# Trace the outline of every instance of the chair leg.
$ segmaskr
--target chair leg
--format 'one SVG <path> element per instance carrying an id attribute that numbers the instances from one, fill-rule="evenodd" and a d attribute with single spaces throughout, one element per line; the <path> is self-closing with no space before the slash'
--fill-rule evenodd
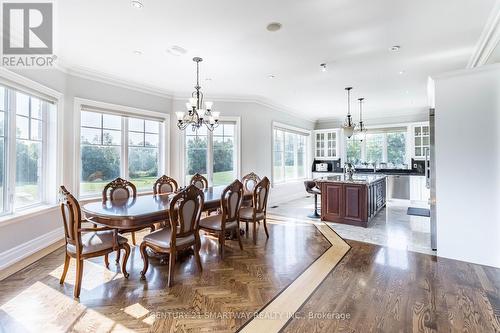
<path id="1" fill-rule="evenodd" d="M 67 254 L 66 253 L 65 258 L 64 266 L 63 271 L 60 280 L 60 284 L 63 284 L 69 267 L 71 257 Z"/>
<path id="2" fill-rule="evenodd" d="M 249 227 L 249 225 L 248 221 L 245 221 L 246 227 L 246 232 L 248 236 Z"/>
<path id="3" fill-rule="evenodd" d="M 203 271 L 201 263 L 201 260 L 199 252 L 200 251 L 199 240 L 198 238 L 196 241 L 194 254 L 197 265 L 198 268 L 200 273 Z"/>
<path id="4" fill-rule="evenodd" d="M 239 227 L 239 223 L 238 222 L 238 226 L 235 231 L 237 235 L 238 242 L 239 244 L 240 250 L 243 250 L 243 246 L 242 244 L 240 231 Z"/>
<path id="5" fill-rule="evenodd" d="M 265 217 L 263 221 L 264 228 L 267 238 L 269 238 L 269 233 L 267 227 L 267 220 Z"/>
<path id="6" fill-rule="evenodd" d="M 134 230 L 132 233 L 131 231 L 132 238 L 132 242 L 134 246 L 136 246 L 136 242 L 135 233 Z"/>
<path id="7" fill-rule="evenodd" d="M 126 269 L 127 262 L 131 251 L 130 247 L 126 242 L 125 244 L 124 242 L 123 247 L 125 251 L 125 255 L 123 259 L 122 266 L 122 272 L 125 278 L 129 278 L 129 274 Z"/>
<path id="8" fill-rule="evenodd" d="M 121 255 L 121 252 L 119 248 L 117 251 L 116 249 L 116 258 L 115 260 L 117 264 L 119 263 Z"/>
<path id="9" fill-rule="evenodd" d="M 143 242 L 142 244 L 141 242 L 140 250 L 141 256 L 143 260 L 143 269 L 140 273 L 141 275 L 141 279 L 143 280 L 145 279 L 145 275 L 148 269 L 149 264 L 148 257 L 146 250 L 146 246 L 147 246 L 145 242 Z"/>
<path id="10" fill-rule="evenodd" d="M 219 238 L 219 245 L 220 249 L 219 250 L 221 257 L 221 259 L 224 259 L 225 249 L 224 250 L 225 244 L 225 233 L 221 232 L 220 231 Z"/>
<path id="11" fill-rule="evenodd" d="M 104 261 L 106 268 L 109 268 L 109 261 L 108 254 L 105 254 L 104 257 Z"/>
<path id="12" fill-rule="evenodd" d="M 174 249 L 171 253 L 170 251 L 169 262 L 169 268 L 168 283 L 168 287 L 172 287 L 174 281 L 174 277 L 176 256 L 175 250 Z"/>
<path id="13" fill-rule="evenodd" d="M 76 279 L 74 289 L 74 297 L 78 299 L 80 294 L 81 289 L 81 285 L 83 270 L 83 266 L 84 260 L 82 259 L 78 259 L 76 265 Z"/>
<path id="14" fill-rule="evenodd" d="M 256 230 L 257 224 L 255 220 L 253 222 L 253 241 L 255 245 L 257 242 L 257 228 Z"/>

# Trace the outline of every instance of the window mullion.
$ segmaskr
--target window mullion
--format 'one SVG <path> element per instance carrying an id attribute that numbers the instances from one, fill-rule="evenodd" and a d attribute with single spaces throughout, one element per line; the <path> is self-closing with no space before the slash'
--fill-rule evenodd
<path id="1" fill-rule="evenodd" d="M 213 184 L 213 165 L 214 167 L 213 158 L 213 146 L 214 148 L 213 141 L 213 132 L 209 131 L 207 131 L 207 140 L 208 138 L 207 149 L 207 176 L 209 183 L 210 186 L 214 185 Z"/>
<path id="2" fill-rule="evenodd" d="M 8 120 L 9 126 L 7 138 L 8 138 L 7 157 L 7 173 L 8 177 L 7 182 L 7 202 L 8 212 L 13 212 L 14 208 L 15 185 L 16 181 L 16 104 L 15 93 L 13 90 L 9 90 L 8 93 L 9 97 L 8 116 Z"/>
<path id="3" fill-rule="evenodd" d="M 129 149 L 128 134 L 128 117 L 122 117 L 122 121 L 121 142 L 121 174 L 124 179 L 129 179 L 128 156 Z"/>

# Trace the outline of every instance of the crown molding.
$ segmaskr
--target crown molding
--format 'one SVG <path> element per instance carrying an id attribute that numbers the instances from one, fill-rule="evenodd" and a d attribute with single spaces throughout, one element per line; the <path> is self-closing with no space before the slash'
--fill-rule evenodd
<path id="1" fill-rule="evenodd" d="M 500 42 L 500 0 L 497 0 L 489 17 L 485 26 L 477 43 L 474 51 L 468 63 L 466 68 L 470 69 L 481 66 L 486 64 L 488 60 L 495 48 Z"/>
<path id="2" fill-rule="evenodd" d="M 398 118 L 405 117 L 420 117 L 427 114 L 429 109 L 428 107 L 415 107 L 417 108 L 408 109 L 404 111 L 399 110 L 395 110 L 383 113 L 378 113 L 376 117 L 372 117 L 364 115 L 362 121 L 367 122 L 373 121 L 371 122 L 389 121 L 393 121 Z M 326 117 L 324 118 L 320 118 L 316 120 L 316 124 L 324 123 L 335 122 L 342 124 L 346 118 L 342 117 Z"/>

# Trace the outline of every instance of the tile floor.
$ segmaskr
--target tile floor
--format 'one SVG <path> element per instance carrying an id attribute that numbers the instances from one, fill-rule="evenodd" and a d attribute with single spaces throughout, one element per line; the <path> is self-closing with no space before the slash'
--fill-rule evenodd
<path id="1" fill-rule="evenodd" d="M 329 223 L 338 234 L 345 239 L 349 239 L 400 249 L 427 254 L 435 254 L 430 247 L 430 222 L 428 217 L 411 216 L 406 214 L 409 203 L 401 201 L 389 201 L 386 208 L 380 211 L 375 218 L 371 222 L 369 227 L 365 228 L 335 223 Z M 293 218 L 306 217 L 314 211 L 314 197 L 305 197 L 280 204 L 275 208 L 272 206 L 268 209 L 269 213 Z M 412 204 L 413 207 L 419 207 L 415 204 Z M 309 219 L 313 221 L 320 219 Z"/>

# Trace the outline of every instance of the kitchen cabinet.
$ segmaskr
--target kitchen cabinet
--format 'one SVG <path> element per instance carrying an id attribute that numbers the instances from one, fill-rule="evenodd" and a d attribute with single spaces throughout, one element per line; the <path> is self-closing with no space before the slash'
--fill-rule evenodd
<path id="1" fill-rule="evenodd" d="M 430 136 L 429 125 L 414 125 L 413 128 L 414 152 L 414 157 L 419 158 L 425 158 L 426 151 L 430 146 Z"/>
<path id="2" fill-rule="evenodd" d="M 337 130 L 316 130 L 314 135 L 315 141 L 314 148 L 315 146 L 315 159 L 331 159 L 338 158 L 338 142 L 339 136 Z"/>
<path id="3" fill-rule="evenodd" d="M 425 176 L 410 176 L 410 198 L 408 198 L 412 201 L 418 201 L 427 203 L 430 196 L 430 191 L 426 186 L 426 180 Z"/>

